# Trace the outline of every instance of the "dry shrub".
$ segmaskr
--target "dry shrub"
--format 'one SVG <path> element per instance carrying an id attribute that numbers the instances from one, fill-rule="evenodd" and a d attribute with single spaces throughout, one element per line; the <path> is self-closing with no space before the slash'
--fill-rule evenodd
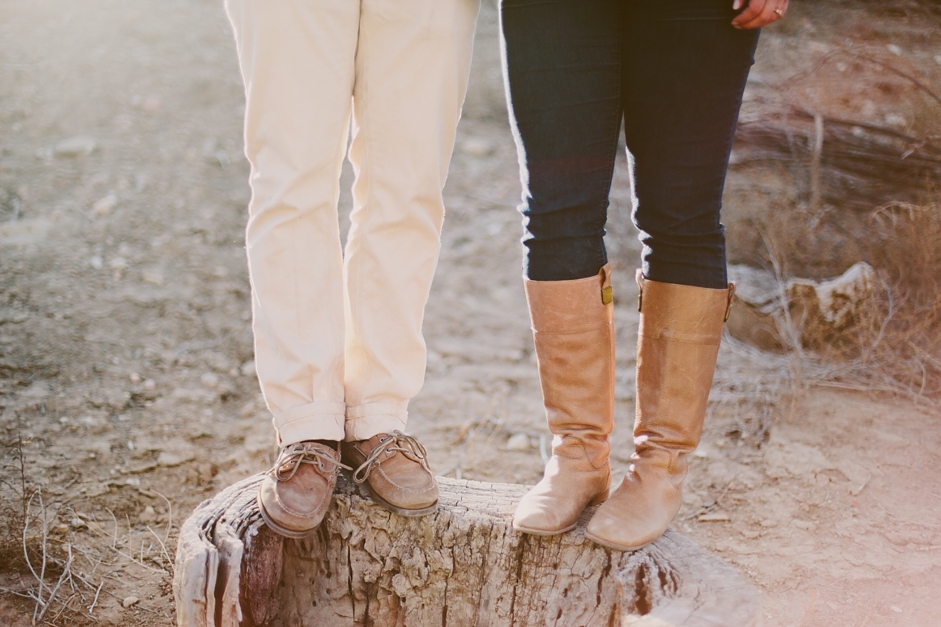
<path id="1" fill-rule="evenodd" d="M 4 570 L 21 570 L 25 568 L 23 537 L 23 530 L 28 518 L 28 504 L 36 489 L 28 476 L 24 448 L 23 431 L 17 415 L 15 422 L 0 424 L 0 484 L 0 564 L 4 565 Z M 28 550 L 35 549 L 30 545 Z"/>
<path id="2" fill-rule="evenodd" d="M 757 225 L 765 244 L 765 256 L 758 263 L 774 269 L 781 281 L 793 277 L 830 278 L 860 260 L 868 262 L 876 270 L 878 281 L 868 301 L 859 306 L 851 322 L 838 331 L 791 348 L 797 358 L 805 362 L 801 368 L 806 378 L 836 382 L 852 387 L 896 392 L 941 402 L 941 207 L 936 203 L 921 204 L 891 203 L 864 215 L 855 211 L 842 213 L 832 208 L 825 212 L 771 211 Z M 807 338 L 814 330 L 801 329 L 789 336 Z M 800 326 L 800 320 L 790 320 L 789 324 Z M 802 349 L 808 346 L 814 349 L 809 354 Z"/>
<path id="3" fill-rule="evenodd" d="M 874 295 L 876 302 L 869 320 L 860 326 L 859 341 L 863 365 L 880 370 L 919 395 L 936 398 L 941 392 L 941 210 L 941 206 L 935 204 L 919 206 L 904 204 L 894 204 L 879 208 L 871 216 L 871 228 L 864 242 L 869 262 L 879 271 L 885 289 Z"/>

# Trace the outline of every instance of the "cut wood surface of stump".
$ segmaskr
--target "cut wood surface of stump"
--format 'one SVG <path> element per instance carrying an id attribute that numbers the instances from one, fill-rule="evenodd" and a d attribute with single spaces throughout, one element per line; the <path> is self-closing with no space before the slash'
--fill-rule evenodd
<path id="1" fill-rule="evenodd" d="M 439 511 L 421 518 L 406 518 L 389 513 L 361 494 L 359 489 L 341 475 L 332 507 L 317 533 L 304 540 L 282 540 L 263 524 L 255 501 L 261 474 L 237 483 L 199 506 L 180 530 L 174 584 L 179 627 L 321 627 L 370 626 L 423 627 L 470 626 L 749 627 L 758 624 L 758 594 L 736 570 L 672 529 L 642 550 L 626 554 L 601 547 L 584 538 L 584 528 L 592 510 L 586 512 L 573 532 L 542 538 L 513 531 L 510 520 L 516 503 L 526 490 L 526 486 L 440 479 Z"/>

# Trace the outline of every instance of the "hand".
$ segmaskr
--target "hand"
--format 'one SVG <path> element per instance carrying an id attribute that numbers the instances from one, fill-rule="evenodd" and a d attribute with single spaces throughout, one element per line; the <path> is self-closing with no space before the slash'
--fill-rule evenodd
<path id="1" fill-rule="evenodd" d="M 759 28 L 778 20 L 785 14 L 788 6 L 788 0 L 734 0 L 733 9 L 738 10 L 747 4 L 746 8 L 732 22 L 732 27 L 743 29 Z"/>

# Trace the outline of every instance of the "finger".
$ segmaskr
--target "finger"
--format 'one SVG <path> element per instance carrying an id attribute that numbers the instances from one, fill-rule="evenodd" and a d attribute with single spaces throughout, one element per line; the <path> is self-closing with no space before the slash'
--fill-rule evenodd
<path id="1" fill-rule="evenodd" d="M 748 0 L 748 3 L 745 9 L 737 16 L 733 19 L 732 24 L 734 27 L 741 28 L 745 27 L 744 25 L 752 21 L 761 15 L 762 11 L 767 5 L 772 4 L 767 0 Z"/>
<path id="2" fill-rule="evenodd" d="M 740 28 L 760 28 L 780 19 L 784 14 L 784 10 L 778 7 L 776 3 L 768 1 L 757 17 L 741 24 Z"/>

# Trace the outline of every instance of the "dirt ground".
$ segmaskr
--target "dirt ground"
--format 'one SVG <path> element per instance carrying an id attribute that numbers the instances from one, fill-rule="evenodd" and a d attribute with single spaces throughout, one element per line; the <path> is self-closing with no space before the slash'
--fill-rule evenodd
<path id="1" fill-rule="evenodd" d="M 0 623 L 14 627 L 31 623 L 164 626 L 174 622 L 169 587 L 177 526 L 199 502 L 238 479 L 267 468 L 276 453 L 270 423 L 254 377 L 248 283 L 243 245 L 248 169 L 241 151 L 242 88 L 229 27 L 218 0 L 32 0 L 0 0 L 0 479 Z M 722 350 L 703 443 L 695 455 L 677 528 L 743 571 L 761 592 L 765 627 L 923 627 L 941 624 L 941 416 L 927 399 L 875 396 L 806 374 L 797 380 L 795 356 L 768 354 L 729 339 Z M 517 165 L 504 106 L 493 2 L 486 0 L 480 16 L 472 84 L 445 194 L 448 211 L 441 260 L 425 321 L 429 358 L 426 386 L 411 405 L 409 429 L 427 445 L 434 468 L 447 476 L 530 484 L 540 477 L 546 438 L 520 271 Z M 794 0 L 787 20 L 765 31 L 742 115 L 758 115 L 784 84 L 807 102 L 849 118 L 911 130 L 930 118 L 924 94 L 893 74 L 859 74 L 852 63 L 834 63 L 813 74 L 836 49 L 884 54 L 936 88 L 941 84 L 941 16 L 915 2 L 888 10 L 879 3 Z M 629 222 L 630 192 L 622 158 L 612 193 L 610 247 L 616 270 L 618 341 L 616 467 L 622 473 L 629 462 L 637 317 L 632 272 L 640 250 Z M 733 258 L 747 261 L 748 213 L 797 200 L 779 169 L 734 166 L 727 186 L 726 217 Z M 21 556 L 24 536 L 34 569 L 47 581 L 42 590 Z"/>

